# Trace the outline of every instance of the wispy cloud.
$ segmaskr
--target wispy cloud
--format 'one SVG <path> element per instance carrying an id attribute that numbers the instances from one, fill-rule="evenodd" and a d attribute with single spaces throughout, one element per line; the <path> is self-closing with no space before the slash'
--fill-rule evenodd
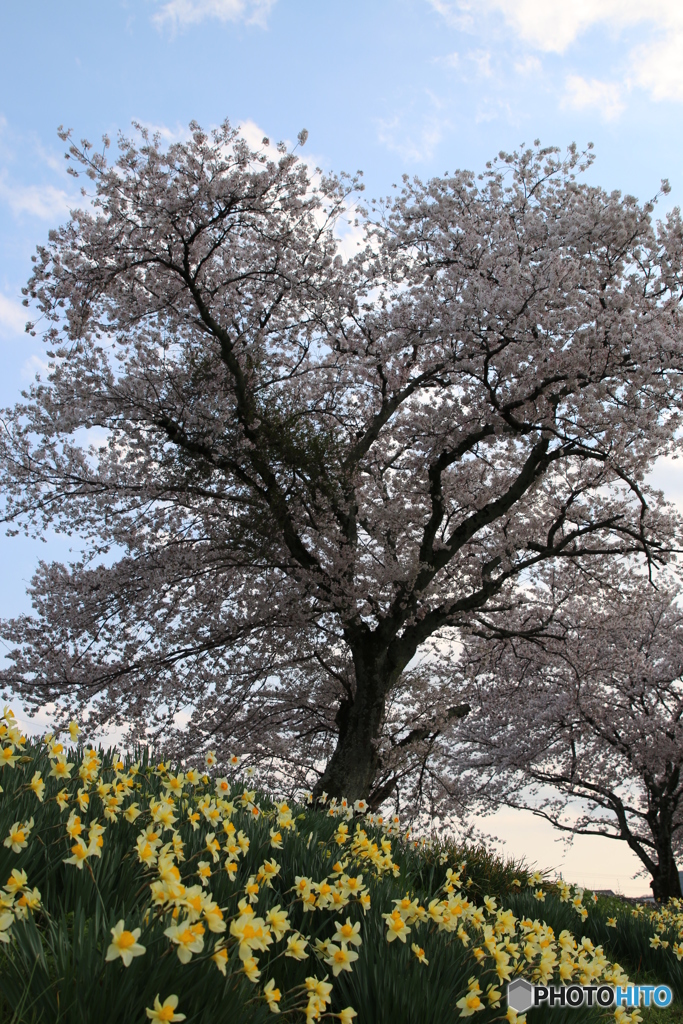
<path id="1" fill-rule="evenodd" d="M 552 3 L 547 0 L 476 0 L 426 0 L 431 8 L 441 15 L 451 27 L 479 34 L 489 42 L 492 20 L 504 23 L 507 32 L 512 31 L 517 43 L 543 52 L 565 55 L 578 40 L 590 30 L 599 28 L 614 37 L 637 26 L 642 37 L 638 45 L 625 47 L 618 70 L 622 86 L 593 79 L 587 81 L 574 75 L 564 102 L 579 108 L 602 106 L 606 118 L 616 117 L 623 108 L 624 95 L 633 85 L 645 89 L 654 100 L 671 100 L 683 102 L 683 2 L 679 0 L 650 0 L 646 5 L 640 0 L 574 0 Z M 519 73 L 526 64 L 531 74 L 536 69 L 528 62 L 534 58 L 528 56 L 514 66 Z"/>
<path id="2" fill-rule="evenodd" d="M 671 100 L 683 102 L 683 16 L 681 27 L 669 31 L 664 38 L 636 47 L 631 54 L 631 63 L 633 76 L 637 84 L 649 91 L 655 100 Z M 683 3 L 679 11 L 683 15 Z"/>
<path id="3" fill-rule="evenodd" d="M 33 381 L 39 373 L 45 375 L 49 372 L 49 364 L 47 360 L 42 358 L 38 354 L 33 354 L 22 364 L 21 371 L 21 378 L 28 381 Z"/>
<path id="4" fill-rule="evenodd" d="M 514 69 L 517 74 L 524 76 L 538 76 L 542 74 L 543 68 L 541 61 L 536 57 L 532 55 L 527 55 L 522 59 L 515 62 Z"/>
<path id="5" fill-rule="evenodd" d="M 468 31 L 474 28 L 475 20 L 471 12 L 473 4 L 464 0 L 432 0 L 428 0 L 429 5 L 439 14 L 444 17 L 449 26 L 461 31 Z"/>
<path id="6" fill-rule="evenodd" d="M 53 221 L 62 217 L 75 205 L 73 197 L 63 190 L 51 185 L 37 186 L 21 186 L 14 184 L 9 184 L 4 174 L 0 174 L 0 201 L 7 204 L 15 215 L 26 214 L 42 219 Z"/>
<path id="7" fill-rule="evenodd" d="M 622 86 L 618 83 L 614 82 L 603 81 L 593 78 L 589 80 L 577 75 L 568 75 L 565 83 L 566 89 L 562 102 L 562 106 L 577 110 L 596 109 L 604 120 L 612 120 L 619 116 L 625 108 Z"/>
<path id="8" fill-rule="evenodd" d="M 28 310 L 18 302 L 0 293 L 0 334 L 4 336 L 9 335 L 15 335 L 24 332 L 25 325 L 29 317 Z"/>
<path id="9" fill-rule="evenodd" d="M 400 154 L 403 159 L 413 162 L 421 162 L 431 159 L 443 137 L 446 125 L 442 119 L 432 116 L 424 120 L 421 126 L 414 130 L 407 129 L 404 121 L 398 116 L 388 119 L 381 119 L 377 121 L 378 129 L 378 140 L 392 150 Z"/>
<path id="10" fill-rule="evenodd" d="M 188 141 L 190 137 L 191 132 L 188 126 L 176 123 L 175 127 L 171 127 L 165 124 L 161 124 L 147 121 L 142 118 L 136 118 L 134 122 L 149 131 L 150 135 L 158 135 L 162 142 L 169 144 Z"/>
<path id="11" fill-rule="evenodd" d="M 223 22 L 243 22 L 266 28 L 269 13 L 277 0 L 164 0 L 152 19 L 159 28 L 169 25 L 173 28 L 185 28 L 208 19 L 216 19 Z"/>
<path id="12" fill-rule="evenodd" d="M 451 68 L 459 68 L 461 63 L 460 54 L 455 51 L 446 55 L 433 58 L 433 63 L 445 66 Z"/>
<path id="13" fill-rule="evenodd" d="M 480 77 L 490 78 L 493 74 L 491 66 L 491 55 L 490 51 L 480 49 L 471 51 L 466 54 L 467 58 L 474 66 L 477 75 Z"/>

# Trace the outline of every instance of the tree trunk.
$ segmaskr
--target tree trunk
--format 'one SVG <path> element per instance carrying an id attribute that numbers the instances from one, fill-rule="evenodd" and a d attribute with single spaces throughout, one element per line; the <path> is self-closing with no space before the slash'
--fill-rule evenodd
<path id="1" fill-rule="evenodd" d="M 321 777 L 314 788 L 314 796 L 319 797 L 323 792 L 338 799 L 345 797 L 350 800 L 367 799 L 372 789 L 379 765 L 379 745 L 385 710 L 385 695 L 391 680 L 387 679 L 385 657 L 375 655 L 367 660 L 360 656 L 354 658 L 356 673 L 355 695 L 343 698 L 336 716 L 339 733 L 336 747 Z"/>
<path id="2" fill-rule="evenodd" d="M 653 873 L 651 884 L 654 898 L 658 902 L 664 902 L 672 898 L 680 898 L 682 894 L 677 866 L 673 855 L 669 849 L 668 855 L 663 852 L 659 859 L 658 870 Z"/>

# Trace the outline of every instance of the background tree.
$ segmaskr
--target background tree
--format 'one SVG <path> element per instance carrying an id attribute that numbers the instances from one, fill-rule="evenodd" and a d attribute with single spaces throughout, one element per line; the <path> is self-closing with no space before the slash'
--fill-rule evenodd
<path id="1" fill-rule="evenodd" d="M 653 895 L 659 900 L 682 895 L 676 861 L 683 851 L 683 617 L 674 590 L 654 590 L 646 579 L 639 582 L 622 574 L 613 589 L 587 592 L 584 581 L 575 593 L 566 593 L 566 578 L 507 615 L 496 637 L 495 615 L 467 641 L 467 661 L 472 679 L 468 694 L 473 712 L 465 730 L 469 756 L 461 754 L 460 771 L 494 771 L 486 786 L 486 800 L 529 809 L 563 831 L 574 834 L 603 836 L 626 842 L 652 877 Z"/>
<path id="2" fill-rule="evenodd" d="M 649 205 L 575 180 L 590 159 L 536 148 L 504 156 L 478 178 L 467 171 L 427 182 L 410 181 L 366 219 L 366 241 L 355 258 L 343 260 L 332 232 L 359 181 L 310 173 L 284 146 L 253 152 L 227 123 L 209 137 L 193 124 L 190 141 L 162 150 L 158 139 L 120 140 L 120 156 L 111 168 L 85 141 L 68 155 L 94 183 L 93 207 L 78 211 L 39 248 L 26 298 L 38 305 L 50 370 L 5 417 L 0 451 L 9 527 L 40 533 L 48 526 L 84 537 L 87 552 L 71 565 L 41 564 L 30 588 L 36 614 L 4 624 L 14 663 L 3 677 L 32 707 L 54 700 L 67 712 L 87 706 L 95 721 L 135 723 L 140 732 L 161 729 L 182 753 L 210 742 L 223 757 L 236 742 L 318 774 L 318 789 L 376 800 L 401 776 L 396 756 L 427 740 L 460 704 L 446 675 L 435 693 L 419 672 L 424 645 L 448 643 L 474 612 L 508 599 L 518 580 L 553 559 L 587 564 L 631 552 L 653 561 L 667 557 L 661 537 L 668 514 L 641 483 L 652 460 L 670 448 L 680 415 L 682 338 L 680 326 L 682 227 L 677 209 L 655 228 Z M 174 733 L 180 711 L 189 719 L 188 731 Z M 96 443 L 86 446 L 84 428 L 97 428 Z"/>

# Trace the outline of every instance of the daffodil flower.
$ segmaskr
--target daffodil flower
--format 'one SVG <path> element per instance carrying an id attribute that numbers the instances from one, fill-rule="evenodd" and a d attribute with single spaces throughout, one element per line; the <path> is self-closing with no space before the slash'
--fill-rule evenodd
<path id="1" fill-rule="evenodd" d="M 13 853 L 19 853 L 27 847 L 29 836 L 35 820 L 32 818 L 28 821 L 23 823 L 15 822 L 11 828 L 8 836 L 4 841 L 4 846 L 12 849 Z"/>
<path id="2" fill-rule="evenodd" d="M 52 768 L 49 774 L 52 777 L 64 780 L 70 778 L 72 769 L 75 765 L 72 763 L 67 763 L 65 755 L 59 754 L 56 760 L 52 762 Z"/>
<path id="3" fill-rule="evenodd" d="M 351 1007 L 347 1007 L 338 1014 L 332 1015 L 338 1018 L 341 1022 L 341 1024 L 352 1024 L 353 1018 L 357 1016 L 357 1012 Z"/>
<path id="4" fill-rule="evenodd" d="M 360 922 L 352 924 L 349 917 L 343 925 L 338 922 L 335 922 L 336 933 L 334 939 L 338 941 L 352 944 L 358 946 L 362 945 L 362 939 L 360 936 Z"/>
<path id="5" fill-rule="evenodd" d="M 387 942 L 390 943 L 397 938 L 404 943 L 406 942 L 406 936 L 412 931 L 406 924 L 398 910 L 394 910 L 391 914 L 383 914 L 382 917 L 386 920 L 387 926 Z"/>
<path id="6" fill-rule="evenodd" d="M 253 957 L 248 957 L 242 961 L 242 968 L 247 978 L 253 983 L 255 983 L 259 980 L 261 972 L 258 968 L 258 960 Z"/>
<path id="7" fill-rule="evenodd" d="M 131 932 L 125 929 L 123 918 L 111 929 L 112 941 L 108 948 L 105 960 L 111 961 L 120 957 L 125 967 L 129 967 L 134 957 L 144 955 L 147 948 L 137 942 L 142 930 L 137 928 Z"/>
<path id="8" fill-rule="evenodd" d="M 424 949 L 414 942 L 411 946 L 411 950 L 415 955 L 418 961 L 423 964 L 428 965 L 429 962 L 426 958 Z"/>
<path id="9" fill-rule="evenodd" d="M 14 915 L 10 912 L 0 913 L 0 942 L 9 943 L 10 940 L 9 931 L 15 919 Z"/>
<path id="10" fill-rule="evenodd" d="M 193 953 L 202 953 L 204 945 L 204 927 L 201 923 L 191 924 L 186 921 L 178 925 L 174 925 L 166 929 L 164 933 L 173 942 L 177 945 L 177 956 L 182 964 L 187 964 L 191 959 Z"/>
<path id="11" fill-rule="evenodd" d="M 221 945 L 217 945 L 211 958 L 218 968 L 221 973 L 226 977 L 226 970 L 228 955 L 228 949 Z"/>
<path id="12" fill-rule="evenodd" d="M 307 939 L 298 932 L 296 932 L 287 939 L 287 949 L 284 955 L 298 960 L 305 960 L 309 955 L 306 951 Z"/>
<path id="13" fill-rule="evenodd" d="M 26 918 L 28 911 L 34 912 L 40 908 L 41 904 L 41 893 L 35 886 L 32 890 L 26 889 L 19 898 L 15 906 L 15 911 Z"/>
<path id="14" fill-rule="evenodd" d="M 29 788 L 33 791 L 39 801 L 42 803 L 45 789 L 45 783 L 42 779 L 40 771 L 35 771 L 29 784 Z"/>
<path id="15" fill-rule="evenodd" d="M 13 869 L 7 883 L 4 887 L 6 891 L 12 895 L 14 895 L 19 892 L 27 886 L 27 875 L 25 871 L 17 869 Z"/>
<path id="16" fill-rule="evenodd" d="M 8 765 L 11 769 L 15 767 L 17 756 L 14 751 L 14 747 L 11 745 L 0 749 L 0 766 Z"/>
<path id="17" fill-rule="evenodd" d="M 484 1005 L 476 992 L 470 992 L 455 1003 L 460 1010 L 460 1016 L 464 1017 L 472 1015 L 476 1012 L 484 1009 Z"/>
<path id="18" fill-rule="evenodd" d="M 138 803 L 133 802 L 129 805 L 123 813 L 123 817 L 132 824 L 141 813 Z"/>
<path id="19" fill-rule="evenodd" d="M 344 942 L 339 947 L 335 943 L 329 942 L 327 948 L 328 955 L 324 961 L 332 968 L 333 974 L 336 978 L 342 970 L 350 972 L 352 969 L 351 964 L 358 959 L 358 954 L 354 951 L 348 949 Z"/>
<path id="20" fill-rule="evenodd" d="M 166 998 L 163 1004 L 160 1001 L 158 993 L 154 1001 L 154 1009 L 146 1008 L 146 1014 L 149 1019 L 157 1024 L 170 1024 L 170 1022 L 178 1022 L 186 1019 L 186 1015 L 174 1012 L 178 1005 L 178 997 L 175 995 L 171 995 Z"/>
<path id="21" fill-rule="evenodd" d="M 280 1012 L 279 1008 L 277 1005 L 281 999 L 281 993 L 279 989 L 275 987 L 274 979 L 271 978 L 264 988 L 263 993 L 271 1012 L 276 1013 Z"/>
<path id="22" fill-rule="evenodd" d="M 79 840 L 71 848 L 72 856 L 63 860 L 64 864 L 73 864 L 80 870 L 82 870 L 83 865 L 88 857 L 92 855 L 92 849 Z"/>

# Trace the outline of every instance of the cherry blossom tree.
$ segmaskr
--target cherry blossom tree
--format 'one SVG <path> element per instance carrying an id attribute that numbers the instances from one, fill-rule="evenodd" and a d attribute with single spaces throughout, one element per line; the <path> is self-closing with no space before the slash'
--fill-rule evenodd
<path id="1" fill-rule="evenodd" d="M 671 448 L 680 416 L 683 339 L 680 322 L 683 232 L 677 209 L 655 226 L 651 205 L 580 182 L 591 155 L 535 147 L 498 158 L 479 176 L 464 171 L 426 182 L 406 179 L 393 198 L 360 209 L 360 179 L 313 172 L 284 146 L 253 150 L 227 123 L 209 136 L 193 123 L 189 140 L 163 149 L 156 138 L 122 139 L 113 166 L 86 142 L 68 145 L 73 172 L 92 180 L 92 197 L 38 249 L 26 297 L 37 311 L 30 330 L 44 337 L 50 369 L 4 417 L 0 453 L 8 529 L 42 534 L 48 528 L 79 536 L 85 551 L 69 565 L 41 563 L 30 588 L 35 612 L 4 623 L 2 633 L 14 648 L 3 680 L 32 708 L 52 700 L 67 713 L 86 707 L 93 723 L 134 723 L 140 735 L 162 733 L 177 751 L 249 749 L 257 759 L 287 764 L 292 777 L 316 775 L 318 791 L 379 800 L 398 784 L 413 751 L 466 712 L 447 671 L 430 678 L 424 657 L 451 644 L 475 612 L 505 603 L 518 585 L 551 561 L 589 565 L 630 554 L 654 565 L 668 557 L 669 512 L 642 482 L 651 461 Z M 365 235 L 355 256 L 343 258 L 334 229 L 354 215 Z"/>
<path id="2" fill-rule="evenodd" d="M 471 681 L 468 693 L 473 712 L 465 734 L 469 756 L 461 756 L 460 770 L 495 770 L 485 800 L 527 808 L 567 833 L 608 837 L 628 844 L 651 876 L 653 893 L 658 900 L 681 895 L 676 858 L 683 854 L 683 613 L 676 603 L 676 590 L 656 589 L 623 575 L 614 588 L 587 594 L 583 585 L 574 594 L 563 593 L 560 601 L 556 587 L 519 606 L 495 627 L 495 615 L 474 630 L 466 645 Z"/>

